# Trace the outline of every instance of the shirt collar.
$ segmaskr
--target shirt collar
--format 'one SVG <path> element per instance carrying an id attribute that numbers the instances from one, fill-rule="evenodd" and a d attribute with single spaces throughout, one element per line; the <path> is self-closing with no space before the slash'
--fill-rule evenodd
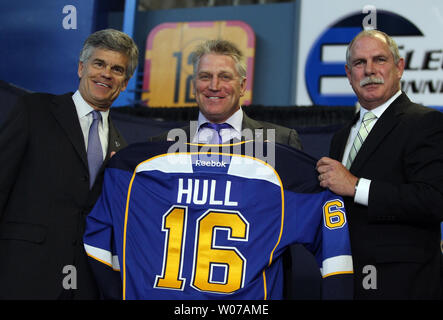
<path id="1" fill-rule="evenodd" d="M 361 107 L 360 116 L 360 121 L 362 120 L 365 113 L 369 111 L 370 111 L 378 118 L 376 119 L 380 118 L 383 113 L 397 97 L 401 95 L 401 90 L 400 90 L 395 94 L 383 104 L 371 110 L 368 110 L 363 107 Z"/>
<path id="2" fill-rule="evenodd" d="M 92 111 L 94 110 L 84 99 L 78 89 L 73 95 L 72 98 L 76 107 L 77 113 L 79 118 L 82 118 L 86 116 Z M 102 120 L 103 122 L 107 121 L 109 113 L 109 109 L 105 110 L 107 111 L 100 111 L 102 116 Z"/>
<path id="3" fill-rule="evenodd" d="M 241 133 L 242 128 L 243 114 L 241 107 L 223 123 L 228 123 L 234 129 L 238 132 Z M 201 112 L 199 112 L 198 121 L 198 127 L 196 128 L 200 128 L 201 125 L 205 123 L 210 122 Z"/>

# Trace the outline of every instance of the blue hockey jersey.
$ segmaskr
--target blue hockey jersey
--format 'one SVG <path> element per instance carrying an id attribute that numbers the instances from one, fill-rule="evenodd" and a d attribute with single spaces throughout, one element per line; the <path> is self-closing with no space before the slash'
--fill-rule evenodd
<path id="1" fill-rule="evenodd" d="M 283 290 L 282 253 L 290 244 L 301 243 L 314 254 L 324 280 L 352 274 L 353 270 L 345 210 L 342 198 L 319 187 L 315 168 L 316 160 L 297 150 L 278 144 L 266 143 L 259 145 L 251 141 L 227 146 L 187 145 L 186 150 L 173 150 L 174 143 L 143 143 L 130 146 L 116 154 L 111 160 L 105 172 L 103 192 L 87 220 L 84 242 L 85 248 L 105 297 L 131 299 L 281 299 Z M 324 291 L 330 293 L 350 289 L 339 287 Z"/>

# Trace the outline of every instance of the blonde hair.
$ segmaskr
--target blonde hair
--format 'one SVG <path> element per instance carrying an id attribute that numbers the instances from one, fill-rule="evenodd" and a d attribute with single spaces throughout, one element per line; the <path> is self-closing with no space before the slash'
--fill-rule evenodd
<path id="1" fill-rule="evenodd" d="M 235 62 L 236 69 L 239 75 L 242 79 L 246 78 L 246 65 L 244 61 L 244 54 L 240 51 L 236 45 L 229 41 L 220 39 L 215 40 L 208 40 L 200 44 L 196 48 L 192 53 L 192 62 L 194 70 L 194 80 L 195 78 L 200 60 L 205 54 L 214 54 L 225 55 L 231 57 Z"/>

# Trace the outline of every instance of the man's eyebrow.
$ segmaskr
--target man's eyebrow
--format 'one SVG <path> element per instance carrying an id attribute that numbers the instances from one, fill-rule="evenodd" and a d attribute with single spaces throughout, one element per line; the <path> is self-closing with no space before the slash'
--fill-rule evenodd
<path id="1" fill-rule="evenodd" d="M 96 62 L 100 62 L 108 65 L 108 63 L 104 60 L 99 58 L 95 58 L 91 61 Z M 125 69 L 125 66 L 120 64 L 115 64 L 110 66 L 112 67 L 110 68 L 121 68 Z"/>
<path id="2" fill-rule="evenodd" d="M 125 66 L 124 65 L 116 64 L 111 66 L 113 68 L 120 68 L 125 69 Z"/>

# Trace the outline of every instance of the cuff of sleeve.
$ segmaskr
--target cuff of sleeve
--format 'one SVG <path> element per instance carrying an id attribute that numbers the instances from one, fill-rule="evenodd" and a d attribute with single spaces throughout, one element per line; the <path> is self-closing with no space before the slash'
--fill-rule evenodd
<path id="1" fill-rule="evenodd" d="M 368 206 L 369 192 L 371 181 L 371 180 L 360 178 L 356 191 L 354 198 L 354 202 L 363 205 Z"/>

